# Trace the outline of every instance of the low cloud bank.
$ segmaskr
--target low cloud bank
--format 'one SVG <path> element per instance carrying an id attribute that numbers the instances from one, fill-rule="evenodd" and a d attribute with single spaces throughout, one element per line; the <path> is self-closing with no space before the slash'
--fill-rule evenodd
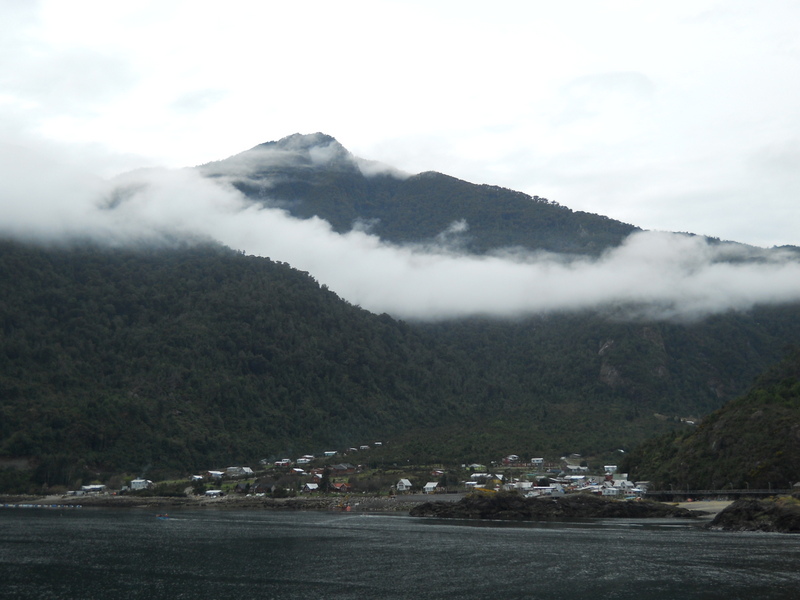
<path id="1" fill-rule="evenodd" d="M 598 258 L 580 258 L 542 253 L 505 252 L 482 257 L 457 253 L 457 237 L 468 229 L 468 223 L 458 222 L 440 236 L 441 246 L 398 246 L 385 243 L 362 226 L 340 236 L 322 219 L 296 220 L 280 209 L 254 206 L 221 179 L 206 179 L 196 170 L 149 170 L 130 173 L 107 182 L 66 170 L 52 169 L 42 178 L 42 161 L 24 161 L 15 169 L 6 164 L 0 185 L 1 233 L 15 237 L 51 241 L 88 236 L 115 245 L 179 236 L 210 238 L 245 252 L 283 261 L 310 274 L 350 302 L 374 312 L 406 319 L 442 319 L 476 315 L 511 316 L 592 309 L 610 310 L 630 318 L 693 319 L 731 310 L 746 310 L 755 305 L 800 301 L 800 261 L 796 254 L 732 244 L 710 244 L 701 237 L 655 232 L 635 232 L 622 245 Z"/>

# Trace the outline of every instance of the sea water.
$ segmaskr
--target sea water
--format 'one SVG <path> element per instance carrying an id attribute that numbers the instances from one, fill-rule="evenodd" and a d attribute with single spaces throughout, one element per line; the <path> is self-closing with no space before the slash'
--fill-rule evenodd
<path id="1" fill-rule="evenodd" d="M 506 523 L 439 520 L 375 514 L 251 511 L 182 511 L 165 520 L 146 510 L 82 509 L 0 509 L 0 598 L 82 599 L 135 598 L 288 598 L 457 598 L 728 599 L 784 599 L 800 597 L 800 536 L 704 531 L 694 521 L 607 520 L 561 523 Z"/>

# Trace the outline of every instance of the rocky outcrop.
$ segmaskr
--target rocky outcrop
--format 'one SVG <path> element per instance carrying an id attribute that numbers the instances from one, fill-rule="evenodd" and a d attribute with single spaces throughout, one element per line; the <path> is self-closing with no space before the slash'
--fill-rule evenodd
<path id="1" fill-rule="evenodd" d="M 419 505 L 410 511 L 411 516 L 424 517 L 534 521 L 553 520 L 576 518 L 695 518 L 701 513 L 656 502 L 646 501 L 625 501 L 611 500 L 588 494 L 571 494 L 560 497 L 549 497 L 527 498 L 515 493 L 503 493 L 488 495 L 475 494 L 468 496 L 457 502 L 427 502 Z"/>
<path id="2" fill-rule="evenodd" d="M 733 531 L 755 531 L 789 533 L 800 533 L 800 500 L 786 497 L 773 500 L 741 499 L 734 502 L 716 516 L 708 526 L 709 528 Z"/>

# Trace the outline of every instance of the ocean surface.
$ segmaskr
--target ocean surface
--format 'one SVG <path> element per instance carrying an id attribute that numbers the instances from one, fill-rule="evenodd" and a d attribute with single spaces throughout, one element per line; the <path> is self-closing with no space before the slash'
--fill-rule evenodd
<path id="1" fill-rule="evenodd" d="M 321 598 L 344 599 L 386 598 L 621 599 L 787 599 L 800 597 L 800 536 L 774 534 L 714 532 L 700 529 L 694 521 L 633 521 L 599 520 L 582 522 L 531 524 L 431 520 L 380 514 L 244 511 L 189 511 L 174 513 L 169 520 L 160 520 L 149 510 L 77 509 L 0 509 L 0 599 L 41 599 L 182 598 L 197 600 L 224 598 Z"/>

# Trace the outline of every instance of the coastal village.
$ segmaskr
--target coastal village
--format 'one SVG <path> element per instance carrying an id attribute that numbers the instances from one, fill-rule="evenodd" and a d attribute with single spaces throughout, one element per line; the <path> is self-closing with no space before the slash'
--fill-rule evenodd
<path id="1" fill-rule="evenodd" d="M 125 494 L 158 494 L 169 488 L 190 495 L 220 498 L 230 494 L 279 498 L 307 496 L 368 494 L 382 496 L 463 494 L 477 492 L 492 494 L 503 491 L 515 491 L 526 497 L 559 496 L 574 492 L 583 492 L 605 497 L 631 500 L 643 497 L 647 492 L 648 482 L 628 480 L 627 474 L 618 472 L 617 466 L 610 463 L 591 470 L 577 453 L 555 461 L 546 461 L 543 457 L 524 458 L 516 454 L 510 454 L 488 464 L 471 463 L 452 467 L 440 465 L 370 468 L 358 457 L 365 457 L 371 449 L 382 447 L 383 442 L 374 442 L 340 451 L 329 450 L 318 454 L 305 454 L 295 458 L 263 459 L 255 466 L 231 466 L 199 472 L 182 481 L 155 482 L 143 477 L 131 478 L 117 491 L 103 483 L 95 483 L 70 491 L 68 495 Z"/>

